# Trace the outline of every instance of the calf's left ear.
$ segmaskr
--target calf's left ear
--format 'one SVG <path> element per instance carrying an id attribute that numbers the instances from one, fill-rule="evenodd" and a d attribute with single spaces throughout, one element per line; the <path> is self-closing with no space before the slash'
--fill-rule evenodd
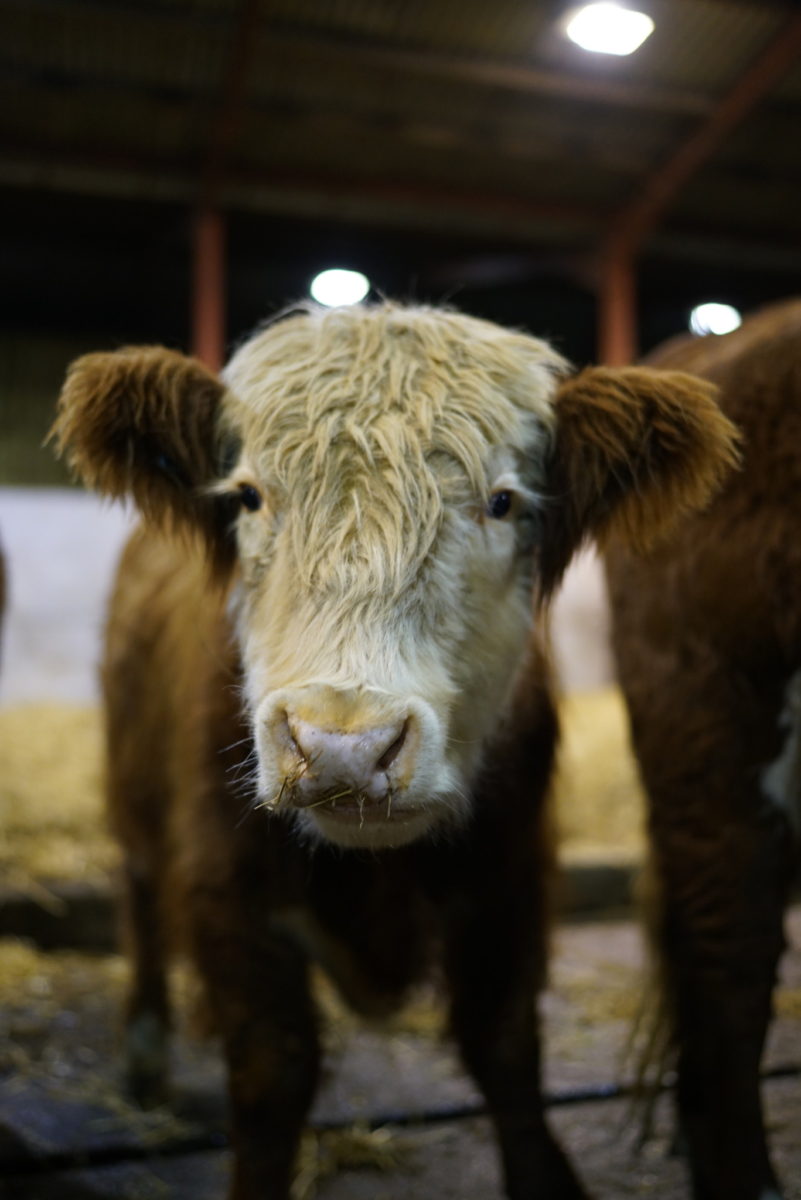
<path id="1" fill-rule="evenodd" d="M 721 485 L 729 471 L 739 463 L 737 428 L 722 414 L 716 402 L 717 389 L 711 383 L 683 372 L 636 367 L 616 368 L 588 368 L 561 384 L 555 398 L 556 423 L 547 467 L 540 558 L 540 588 L 543 598 L 552 592 L 574 552 L 589 538 L 603 544 L 610 535 L 618 536 L 635 549 L 644 549 L 667 533 L 683 514 L 703 506 Z"/>

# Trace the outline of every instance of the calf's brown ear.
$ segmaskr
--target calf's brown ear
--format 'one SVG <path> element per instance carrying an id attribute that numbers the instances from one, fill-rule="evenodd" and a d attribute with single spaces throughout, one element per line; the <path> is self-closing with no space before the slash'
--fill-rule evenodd
<path id="1" fill-rule="evenodd" d="M 634 548 L 644 549 L 667 533 L 683 514 L 703 506 L 720 487 L 728 472 L 738 464 L 739 433 L 716 404 L 717 389 L 709 382 L 682 372 L 635 367 L 587 369 L 560 384 L 555 400 L 556 425 L 546 476 L 540 563 L 540 587 L 543 598 L 552 592 L 575 550 L 588 538 L 603 544 L 610 535 L 619 536 Z"/>
<path id="2" fill-rule="evenodd" d="M 59 452 L 86 485 L 109 497 L 131 496 L 146 520 L 159 524 L 203 532 L 215 557 L 223 551 L 219 539 L 228 540 L 222 527 L 230 522 L 230 503 L 206 490 L 220 472 L 221 442 L 219 431 L 221 401 L 226 391 L 221 381 L 196 360 L 160 347 L 132 347 L 113 352 L 89 354 L 76 360 L 70 367 L 58 403 L 58 415 L 51 431 Z"/>

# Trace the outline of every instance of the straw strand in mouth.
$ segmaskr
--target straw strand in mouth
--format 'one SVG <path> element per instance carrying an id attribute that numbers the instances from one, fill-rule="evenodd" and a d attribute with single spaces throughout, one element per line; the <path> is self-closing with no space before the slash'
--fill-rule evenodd
<path id="1" fill-rule="evenodd" d="M 365 810 L 368 800 L 363 792 L 358 792 L 352 787 L 346 787 L 325 794 L 316 801 L 298 806 L 307 810 L 329 807 L 333 810 L 336 806 L 337 801 L 349 798 L 354 798 L 358 807 L 361 830 L 365 820 Z M 286 798 L 305 770 L 306 764 L 302 768 L 292 776 L 285 776 L 277 793 L 271 800 L 264 800 L 254 806 L 274 813 L 286 802 Z M 389 788 L 386 797 L 386 819 L 390 820 L 392 815 L 393 793 Z"/>
<path id="2" fill-rule="evenodd" d="M 354 791 L 351 787 L 332 794 L 327 794 L 322 799 L 303 807 L 310 808 L 316 808 L 328 804 L 335 805 L 336 800 L 354 795 Z"/>
<path id="3" fill-rule="evenodd" d="M 284 776 L 277 793 L 270 799 L 266 799 L 259 802 L 253 807 L 264 809 L 270 812 L 276 811 L 284 801 L 287 795 L 306 771 L 308 766 L 308 762 L 303 762 L 293 774 Z"/>

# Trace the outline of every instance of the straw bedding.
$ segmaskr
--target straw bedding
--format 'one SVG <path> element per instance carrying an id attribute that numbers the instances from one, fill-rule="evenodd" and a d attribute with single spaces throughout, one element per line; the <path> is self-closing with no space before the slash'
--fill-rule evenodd
<path id="1" fill-rule="evenodd" d="M 38 703 L 0 710 L 0 878 L 6 888 L 35 892 L 63 879 L 104 885 L 117 860 L 117 852 L 106 831 L 102 805 L 102 760 L 100 715 L 97 708 Z M 643 845 L 641 796 L 635 768 L 627 745 L 623 705 L 618 690 L 610 688 L 597 692 L 573 694 L 562 702 L 563 738 L 556 789 L 556 821 L 564 860 L 637 860 Z"/>

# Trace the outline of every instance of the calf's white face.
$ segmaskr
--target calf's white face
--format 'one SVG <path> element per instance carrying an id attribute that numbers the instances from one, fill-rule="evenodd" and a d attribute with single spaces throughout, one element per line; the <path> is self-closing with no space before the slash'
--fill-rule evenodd
<path id="1" fill-rule="evenodd" d="M 703 504 L 736 458 L 736 433 L 716 407 L 712 385 L 678 372 L 594 368 L 560 381 L 566 365 L 545 343 L 457 313 L 389 305 L 306 312 L 276 323 L 241 346 L 220 380 L 195 360 L 155 346 L 85 356 L 71 365 L 53 433 L 86 483 L 108 496 L 133 496 L 147 522 L 200 533 L 216 570 L 234 574 L 233 602 L 255 742 L 260 803 L 293 818 L 304 830 L 347 846 L 396 846 L 468 816 L 471 790 L 486 745 L 503 725 L 532 619 L 532 582 L 546 595 L 582 539 L 614 532 L 635 545 L 645 544 L 685 510 Z"/>
<path id="2" fill-rule="evenodd" d="M 240 446 L 237 464 L 218 487 L 242 495 L 237 534 L 240 579 L 234 598 L 257 754 L 259 800 L 269 808 L 290 813 L 306 830 L 347 846 L 391 847 L 412 840 L 439 823 L 463 819 L 483 748 L 502 721 L 531 622 L 531 579 L 542 468 L 552 422 L 551 399 L 563 361 L 543 343 L 453 313 L 385 307 L 369 310 L 341 310 L 290 317 L 243 345 L 224 373 L 230 391 L 224 420 Z"/>

